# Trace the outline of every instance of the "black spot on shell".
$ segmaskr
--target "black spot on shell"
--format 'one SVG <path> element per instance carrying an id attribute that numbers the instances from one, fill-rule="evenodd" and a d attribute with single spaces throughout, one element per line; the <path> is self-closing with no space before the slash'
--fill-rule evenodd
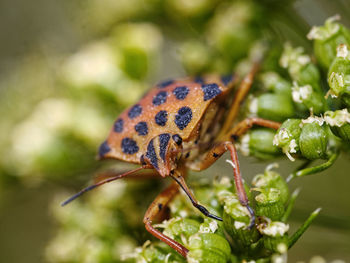
<path id="1" fill-rule="evenodd" d="M 174 84 L 174 80 L 168 80 L 164 81 L 158 84 L 157 86 L 160 88 L 164 88 L 172 84 L 173 82 Z"/>
<path id="2" fill-rule="evenodd" d="M 185 86 L 179 86 L 181 87 L 176 87 L 173 91 L 173 93 L 176 97 L 178 100 L 184 100 L 188 94 L 189 93 L 189 89 Z"/>
<path id="3" fill-rule="evenodd" d="M 107 142 L 108 141 L 105 141 L 100 145 L 99 150 L 99 156 L 102 157 L 111 150 Z"/>
<path id="4" fill-rule="evenodd" d="M 199 84 L 204 84 L 204 80 L 201 76 L 197 76 L 194 78 L 194 82 L 198 83 Z"/>
<path id="5" fill-rule="evenodd" d="M 138 152 L 139 150 L 139 148 L 137 144 L 133 139 L 125 137 L 122 141 L 121 146 L 123 153 L 128 154 L 134 154 Z"/>
<path id="6" fill-rule="evenodd" d="M 157 106 L 162 104 L 166 102 L 167 98 L 167 92 L 165 91 L 162 91 L 158 92 L 153 98 L 153 102 L 152 100 L 153 105 Z"/>
<path id="7" fill-rule="evenodd" d="M 204 94 L 204 101 L 206 101 L 214 98 L 221 93 L 221 91 L 216 83 L 212 83 L 210 84 L 202 85 L 202 89 Z"/>
<path id="8" fill-rule="evenodd" d="M 156 124 L 158 124 L 160 126 L 165 126 L 166 122 L 167 122 L 167 118 L 168 114 L 167 111 L 160 111 L 156 114 L 155 119 Z"/>
<path id="9" fill-rule="evenodd" d="M 224 85 L 228 85 L 233 79 L 233 75 L 231 74 L 227 75 L 222 75 L 221 77 L 221 81 L 222 81 Z"/>
<path id="10" fill-rule="evenodd" d="M 135 128 L 135 131 L 139 134 L 137 135 L 143 136 L 148 134 L 148 127 L 146 122 L 140 122 L 136 124 L 134 128 Z"/>
<path id="11" fill-rule="evenodd" d="M 146 157 L 150 160 L 150 162 L 156 170 L 157 168 L 158 170 L 158 160 L 155 150 L 153 140 L 153 138 L 149 143 L 147 147 Z"/>
<path id="12" fill-rule="evenodd" d="M 159 151 L 160 156 L 163 160 L 164 162 L 165 160 L 165 156 L 167 147 L 170 139 L 170 135 L 167 133 L 163 134 L 160 134 L 159 137 L 159 141 L 160 153 Z"/>
<path id="13" fill-rule="evenodd" d="M 138 117 L 142 112 L 142 107 L 138 104 L 135 105 L 129 110 L 128 114 L 129 118 L 133 119 L 134 118 Z"/>
<path id="14" fill-rule="evenodd" d="M 180 130 L 183 130 L 189 124 L 192 119 L 192 111 L 188 106 L 187 108 L 186 106 L 179 109 L 178 112 L 175 117 L 175 123 Z"/>
<path id="15" fill-rule="evenodd" d="M 219 155 L 218 154 L 214 152 L 213 155 L 214 158 L 217 158 Z"/>
<path id="16" fill-rule="evenodd" d="M 123 131 L 124 121 L 123 119 L 118 119 L 114 124 L 114 131 L 118 133 L 121 133 Z"/>

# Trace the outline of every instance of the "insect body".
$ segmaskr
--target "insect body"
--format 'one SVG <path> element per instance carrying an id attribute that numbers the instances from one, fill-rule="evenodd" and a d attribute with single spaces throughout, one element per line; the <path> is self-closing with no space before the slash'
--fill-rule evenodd
<path id="1" fill-rule="evenodd" d="M 101 158 L 113 158 L 139 164 L 147 163 L 153 166 L 163 177 L 168 176 L 171 170 L 175 168 L 181 159 L 186 159 L 185 166 L 194 166 L 195 157 L 204 150 L 200 146 L 213 140 L 217 134 L 220 122 L 222 120 L 225 102 L 228 93 L 234 82 L 233 76 L 220 78 L 212 76 L 204 78 L 188 79 L 176 81 L 168 81 L 160 84 L 150 91 L 137 103 L 122 113 L 116 121 L 107 139 L 100 147 L 99 154 Z M 198 149 L 182 153 L 178 148 L 188 149 L 198 144 Z M 169 155 L 174 155 L 175 160 Z M 184 156 L 178 156 L 178 152 Z M 169 163 L 174 160 L 173 164 Z"/>
<path id="2" fill-rule="evenodd" d="M 244 189 L 238 163 L 236 150 L 233 143 L 236 138 L 244 133 L 255 124 L 276 129 L 280 128 L 278 123 L 257 118 L 246 119 L 232 128 L 233 122 L 238 115 L 239 107 L 250 88 L 257 67 L 255 67 L 241 83 L 237 91 L 235 88 L 237 81 L 234 75 L 226 76 L 211 75 L 204 77 L 189 78 L 175 81 L 168 81 L 158 84 L 152 89 L 136 104 L 127 109 L 117 118 L 106 141 L 99 147 L 99 158 L 111 158 L 142 165 L 139 169 L 107 179 L 83 190 L 68 200 L 64 204 L 69 202 L 85 192 L 105 183 L 128 175 L 141 169 L 153 169 L 163 177 L 169 176 L 174 179 L 174 183 L 157 196 L 148 209 L 144 218 L 145 227 L 149 232 L 175 249 L 181 254 L 186 257 L 188 250 L 182 245 L 152 227 L 152 220 L 168 203 L 177 192 L 180 186 L 189 197 L 193 205 L 205 215 L 218 220 L 223 220 L 219 217 L 212 214 L 204 207 L 200 205 L 185 182 L 186 169 L 198 171 L 205 169 L 215 162 L 219 157 L 227 151 L 231 154 L 237 192 L 241 204 L 246 206 L 251 216 L 251 228 L 254 224 L 255 218 Z"/>

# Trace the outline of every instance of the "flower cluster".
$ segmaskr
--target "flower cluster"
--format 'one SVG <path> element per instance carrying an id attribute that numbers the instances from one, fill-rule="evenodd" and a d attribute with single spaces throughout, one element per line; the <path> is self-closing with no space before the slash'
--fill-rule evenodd
<path id="1" fill-rule="evenodd" d="M 187 200 L 186 196 L 180 194 L 170 203 L 170 218 L 154 226 L 162 230 L 164 234 L 183 244 L 189 251 L 186 261 L 191 263 L 204 262 L 248 262 L 252 260 L 258 262 L 277 262 L 278 258 L 284 262 L 287 256 L 287 252 L 301 236 L 318 214 L 320 209 L 315 210 L 293 235 L 289 233 L 289 225 L 287 221 L 293 207 L 298 194 L 298 190 L 291 195 L 284 179 L 276 172 L 272 170 L 277 164 L 273 164 L 268 166 L 263 174 L 259 174 L 254 177 L 250 188 L 246 186 L 250 199 L 255 205 L 255 210 L 257 217 L 256 227 L 249 229 L 250 215 L 246 207 L 241 205 L 235 192 L 234 183 L 227 177 L 215 180 L 213 184 L 198 185 L 193 189 L 210 211 L 223 216 L 223 223 L 199 215 Z M 170 248 L 164 247 L 161 243 L 147 241 L 143 246 L 136 249 L 131 253 L 127 253 L 123 257 L 131 262 L 185 262 L 185 259 L 181 258 Z"/>
<path id="2" fill-rule="evenodd" d="M 90 0 L 74 11 L 75 28 L 88 28 L 83 43 L 67 52 L 58 54 L 51 50 L 45 50 L 45 56 L 36 53 L 28 55 L 13 72 L 9 73 L 1 82 L 0 111 L 4 117 L 0 121 L 0 151 L 2 155 L 0 162 L 0 188 L 5 188 L 7 183 L 38 182 L 50 180 L 78 190 L 82 181 L 100 169 L 95 161 L 96 147 L 104 140 L 113 121 L 121 110 L 135 102 L 152 84 L 161 79 L 185 74 L 195 76 L 208 73 L 226 74 L 235 71 L 238 80 L 250 70 L 253 61 L 260 61 L 260 66 L 246 105 L 242 105 L 240 117 L 259 117 L 283 123 L 278 131 L 255 127 L 240 138 L 239 147 L 242 154 L 264 159 L 274 159 L 285 154 L 290 160 L 307 159 L 307 164 L 320 159 L 324 162 L 316 166 L 303 168 L 291 174 L 287 180 L 325 170 L 333 164 L 341 152 L 350 153 L 350 30 L 339 22 L 340 16 L 330 17 L 323 26 L 313 27 L 306 38 L 313 41 L 313 54 L 307 54 L 304 47 L 293 47 L 292 40 L 283 46 L 276 32 L 283 34 L 283 23 L 279 22 L 288 8 L 279 8 L 282 1 L 152 0 Z M 316 210 L 294 234 L 290 234 L 287 221 L 298 192 L 291 195 L 284 179 L 277 173 L 268 168 L 264 173 L 256 176 L 247 188 L 248 195 L 257 216 L 256 226 L 251 229 L 247 228 L 250 218 L 248 211 L 237 199 L 233 182 L 224 177 L 206 185 L 198 185 L 194 189 L 199 200 L 214 213 L 222 216 L 223 222 L 218 222 L 199 216 L 180 194 L 169 204 L 170 215 L 156 227 L 189 249 L 188 262 L 246 262 L 252 260 L 257 262 L 284 261 L 288 250 L 299 238 L 320 211 Z M 46 248 L 46 259 L 51 262 L 181 262 L 187 261 L 165 244 L 155 241 L 143 243 L 152 236 L 148 236 L 141 221 L 144 211 L 160 187 L 155 181 L 137 183 L 121 181 L 98 190 L 87 199 L 78 200 L 63 209 L 57 204 L 68 195 L 56 197 L 52 205 L 53 215 L 58 223 L 57 233 Z M 123 167 L 118 162 L 118 168 L 130 169 L 127 165 Z M 299 20 L 298 14 L 293 13 L 294 20 Z M 299 29 L 291 23 L 290 28 Z"/>
<path id="3" fill-rule="evenodd" d="M 256 7 L 241 2 L 231 4 L 219 5 L 203 31 L 207 37 L 204 42 L 193 39 L 181 43 L 180 58 L 186 71 L 192 74 L 200 74 L 207 71 L 226 72 L 235 65 L 238 74 L 243 75 L 252 62 L 265 53 L 261 68 L 246 107 L 242 111 L 242 117 L 255 116 L 283 123 L 277 132 L 266 128 L 253 128 L 240 139 L 239 147 L 242 153 L 262 159 L 271 159 L 284 154 L 292 161 L 298 158 L 311 161 L 321 159 L 326 162 L 313 167 L 305 167 L 291 174 L 287 179 L 313 174 L 329 168 L 335 161 L 341 151 L 349 151 L 350 121 L 348 98 L 348 78 L 349 54 L 348 29 L 331 19 L 327 21 L 324 27 L 314 27 L 307 37 L 315 39 L 315 55 L 322 68 L 318 67 L 312 56 L 306 54 L 301 47 L 294 48 L 288 42 L 280 52 L 265 46 L 249 26 L 253 21 L 253 15 L 239 17 L 237 26 L 228 26 L 231 18 L 237 18 L 237 10 L 245 9 L 250 14 L 257 12 Z M 184 196 L 179 195 L 169 204 L 170 214 L 165 220 L 155 226 L 168 236 L 185 246 L 189 251 L 187 259 L 182 258 L 169 247 L 158 241 L 147 241 L 140 247 L 140 241 L 124 232 L 117 233 L 118 239 L 104 237 L 105 227 L 93 233 L 87 232 L 88 240 L 93 239 L 97 249 L 89 258 L 96 258 L 102 262 L 117 261 L 121 258 L 124 262 L 229 262 L 285 262 L 288 250 L 300 237 L 318 214 L 320 210 L 316 209 L 294 234 L 290 234 L 287 221 L 299 191 L 290 194 L 287 184 L 279 174 L 271 170 L 271 165 L 264 173 L 257 175 L 246 189 L 257 218 L 254 228 L 249 228 L 250 214 L 237 198 L 233 182 L 225 177 L 206 185 L 197 185 L 194 189 L 197 197 L 211 212 L 222 217 L 224 222 L 214 221 L 197 214 Z M 125 89 L 118 89 L 118 85 L 128 86 L 132 84 L 137 95 L 143 88 L 142 83 L 163 42 L 162 36 L 157 28 L 149 24 L 127 24 L 117 28 L 107 42 L 96 43 L 68 59 L 64 66 L 64 82 L 80 96 L 79 89 L 86 88 L 98 96 L 112 95 L 112 102 L 124 97 Z M 82 246 L 72 254 L 61 251 L 58 244 L 74 235 L 77 227 L 65 218 L 62 229 L 47 250 L 48 257 L 52 262 L 86 261 L 85 252 L 89 246 Z M 86 58 L 96 64 L 98 70 L 92 72 L 85 66 Z M 328 69 L 328 92 L 324 87 L 322 76 L 324 69 Z M 151 42 L 141 46 L 137 44 L 139 39 L 146 39 L 145 35 L 153 35 Z M 124 237 L 129 247 L 123 253 L 115 247 L 120 247 Z M 114 218 L 114 224 L 121 228 L 129 225 Z M 238 41 L 243 44 L 233 51 L 229 46 Z M 241 59 L 248 48 L 250 53 L 248 59 Z M 75 206 L 76 216 L 80 216 L 83 212 Z M 324 50 L 336 49 L 331 55 Z M 114 95 L 115 87 L 120 93 Z M 93 211 L 102 215 L 106 212 Z M 117 42 L 121 36 L 126 39 Z M 271 65 L 273 59 L 279 62 Z M 193 10 L 186 15 L 192 16 Z"/>
<path id="4" fill-rule="evenodd" d="M 297 158 L 303 158 L 311 161 L 319 159 L 327 160 L 323 164 L 310 168 L 303 169 L 292 174 L 290 178 L 312 174 L 326 169 L 332 165 L 342 150 L 349 151 L 349 122 L 348 113 L 349 105 L 348 101 L 349 91 L 348 79 L 349 65 L 349 40 L 350 30 L 335 21 L 340 18 L 336 16 L 327 20 L 324 26 L 318 27 L 313 27 L 308 35 L 308 39 L 315 39 L 314 49 L 317 60 L 327 70 L 329 90 L 324 89 L 320 71 L 309 55 L 305 54 L 302 47 L 293 48 L 289 43 L 285 44 L 284 49 L 280 56 L 280 66 L 285 69 L 289 79 L 284 78 L 276 72 L 264 72 L 260 74 L 260 82 L 261 88 L 265 93 L 251 96 L 247 112 L 251 116 L 257 116 L 283 122 L 276 134 L 270 130 L 258 128 L 247 133 L 241 140 L 240 146 L 243 153 L 261 158 L 272 158 L 283 152 L 292 162 Z"/>

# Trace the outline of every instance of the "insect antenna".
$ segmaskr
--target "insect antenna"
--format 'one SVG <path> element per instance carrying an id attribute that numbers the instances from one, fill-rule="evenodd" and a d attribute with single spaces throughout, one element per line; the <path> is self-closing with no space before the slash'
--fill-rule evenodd
<path id="1" fill-rule="evenodd" d="M 122 174 L 117 175 L 103 180 L 99 182 L 89 186 L 83 189 L 69 198 L 65 201 L 61 203 L 61 206 L 64 206 L 71 202 L 85 193 L 98 187 L 102 185 L 124 177 L 136 172 L 142 169 L 144 169 L 144 167 L 140 167 L 133 170 L 131 170 Z"/>

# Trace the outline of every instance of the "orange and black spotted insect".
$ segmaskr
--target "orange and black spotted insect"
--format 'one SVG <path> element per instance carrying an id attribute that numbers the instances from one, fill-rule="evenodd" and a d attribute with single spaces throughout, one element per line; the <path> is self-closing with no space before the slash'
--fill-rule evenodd
<path id="1" fill-rule="evenodd" d="M 99 148 L 99 155 L 100 159 L 111 158 L 142 165 L 141 167 L 123 174 L 112 176 L 84 189 L 63 203 L 64 205 L 86 192 L 102 184 L 136 173 L 142 169 L 151 169 L 163 177 L 170 177 L 174 179 L 172 184 L 156 197 L 148 209 L 143 220 L 147 231 L 173 248 L 186 258 L 188 250 L 182 245 L 159 231 L 152 226 L 152 221 L 166 206 L 177 193 L 180 187 L 185 192 L 195 207 L 206 216 L 223 221 L 220 217 L 210 213 L 204 206 L 200 205 L 185 182 L 186 173 L 187 169 L 198 171 L 204 170 L 210 166 L 222 155 L 227 151 L 231 153 L 236 190 L 241 204 L 247 208 L 251 216 L 250 228 L 256 223 L 254 213 L 250 206 L 243 184 L 238 161 L 236 149 L 234 145 L 235 140 L 254 125 L 258 125 L 275 129 L 279 128 L 280 124 L 275 122 L 258 118 L 248 118 L 234 125 L 241 105 L 249 90 L 258 67 L 257 63 L 248 75 L 239 84 L 235 75 L 224 76 L 210 75 L 203 77 L 188 78 L 180 80 L 171 80 L 158 84 L 145 95 L 140 101 L 123 112 L 116 120 L 107 139 Z"/>

